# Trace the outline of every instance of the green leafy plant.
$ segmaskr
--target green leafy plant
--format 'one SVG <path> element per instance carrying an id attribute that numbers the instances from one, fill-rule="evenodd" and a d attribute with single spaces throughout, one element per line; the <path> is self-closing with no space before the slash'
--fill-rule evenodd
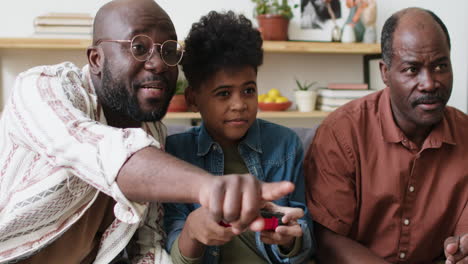
<path id="1" fill-rule="evenodd" d="M 298 88 L 298 90 L 303 91 L 308 91 L 309 89 L 311 90 L 315 90 L 318 88 L 314 87 L 317 83 L 316 81 L 312 82 L 306 81 L 302 82 L 295 78 L 295 81 Z"/>
<path id="2" fill-rule="evenodd" d="M 293 17 L 292 7 L 289 5 L 288 0 L 253 0 L 251 1 L 255 3 L 254 16 L 260 15 L 271 14 L 281 15 L 287 18 L 287 19 L 291 19 Z M 299 4 L 294 4 L 293 8 L 297 8 Z"/>
<path id="3" fill-rule="evenodd" d="M 175 93 L 177 95 L 184 94 L 185 90 L 188 85 L 188 81 L 185 79 L 178 79 L 176 84 L 176 88 Z"/>

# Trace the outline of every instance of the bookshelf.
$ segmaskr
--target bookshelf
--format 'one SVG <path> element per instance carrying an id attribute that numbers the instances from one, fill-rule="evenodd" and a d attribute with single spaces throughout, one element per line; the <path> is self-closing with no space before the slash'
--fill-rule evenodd
<path id="1" fill-rule="evenodd" d="M 327 54 L 360 54 L 364 55 L 369 54 L 380 54 L 380 44 L 352 43 L 316 42 L 286 41 L 265 41 L 263 47 L 265 52 L 278 53 L 304 53 Z"/>
<path id="2" fill-rule="evenodd" d="M 380 54 L 380 44 L 350 43 L 339 43 L 317 42 L 285 41 L 264 41 L 264 51 L 272 53 L 305 53 L 328 54 L 360 54 L 364 55 L 369 54 Z M 0 38 L 0 48 L 17 49 L 66 49 L 75 50 L 86 49 L 91 43 L 91 39 L 77 39 L 73 38 L 65 39 L 32 37 L 30 38 Z"/>
<path id="3" fill-rule="evenodd" d="M 3 49 L 47 49 L 70 50 L 82 50 L 87 48 L 91 43 L 91 39 L 68 38 L 64 39 L 52 38 L 46 38 L 33 37 L 29 38 L 0 38 L 0 48 Z"/>
<path id="4" fill-rule="evenodd" d="M 380 55 L 380 44 L 350 43 L 307 42 L 301 41 L 264 41 L 264 51 L 268 53 L 293 54 L 356 54 L 364 56 L 364 75 L 368 74 L 367 63 L 368 58 L 372 58 Z M 57 38 L 35 37 L 26 37 L 24 38 L 0 38 L 0 49 L 28 49 L 32 50 L 36 49 L 59 50 L 85 50 L 91 43 L 91 39 L 81 38 Z M 328 112 L 315 111 L 313 112 L 283 111 L 275 112 L 258 112 L 258 118 L 265 118 L 294 119 L 305 119 L 309 118 L 322 119 L 328 115 Z M 186 119 L 195 120 L 200 118 L 200 114 L 186 112 L 176 113 L 172 112 L 167 114 L 165 120 L 179 120 Z"/>

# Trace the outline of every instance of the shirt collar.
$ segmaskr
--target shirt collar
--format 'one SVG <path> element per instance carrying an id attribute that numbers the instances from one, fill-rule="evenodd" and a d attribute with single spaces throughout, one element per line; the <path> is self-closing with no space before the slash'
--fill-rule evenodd
<path id="1" fill-rule="evenodd" d="M 82 69 L 82 79 L 84 87 L 88 93 L 95 95 L 96 94 L 94 85 L 93 84 L 90 73 L 89 65 L 87 63 Z"/>
<path id="2" fill-rule="evenodd" d="M 379 99 L 379 116 L 381 131 L 384 140 L 391 143 L 397 143 L 402 141 L 406 139 L 406 137 L 394 120 L 391 108 L 389 91 L 388 87 L 384 89 L 381 97 Z M 444 117 L 441 122 L 435 126 L 425 141 L 430 145 L 428 147 L 440 147 L 442 143 L 446 143 L 450 144 L 455 145 L 455 140 L 453 135 L 450 130 L 450 126 L 447 117 L 447 110 L 445 110 Z M 427 146 L 425 142 L 423 148 Z"/>
<path id="3" fill-rule="evenodd" d="M 200 129 L 198 140 L 198 147 L 197 155 L 200 156 L 204 156 L 208 153 L 212 146 L 215 143 L 212 138 L 208 133 L 204 124 L 204 122 L 202 122 L 202 123 L 199 129 Z"/>
<path id="4" fill-rule="evenodd" d="M 404 140 L 404 136 L 402 132 L 396 124 L 394 120 L 391 108 L 389 92 L 389 88 L 387 86 L 384 90 L 381 96 L 378 100 L 379 117 L 381 130 L 382 135 L 384 140 L 388 142 L 395 143 L 400 142 Z"/>
<path id="5" fill-rule="evenodd" d="M 95 116 L 95 120 L 96 120 L 104 124 L 108 124 L 104 114 L 102 110 L 102 108 L 97 99 L 97 97 L 94 85 L 91 76 L 89 66 L 87 63 L 82 69 L 82 82 L 84 86 L 84 87 L 92 99 L 94 104 L 96 107 Z"/>
<path id="6" fill-rule="evenodd" d="M 445 109 L 444 114 L 444 116 L 441 122 L 435 126 L 427 138 L 425 144 L 427 143 L 429 145 L 426 147 L 432 147 L 434 148 L 439 147 L 444 143 L 452 145 L 456 145 L 455 138 L 451 130 L 451 127 L 448 118 L 448 113 L 447 109 Z"/>
<path id="7" fill-rule="evenodd" d="M 261 130 L 260 125 L 257 119 L 256 119 L 247 132 L 246 136 L 245 137 L 241 142 L 241 144 L 244 144 L 253 150 L 257 152 L 262 153 L 261 142 Z"/>
<path id="8" fill-rule="evenodd" d="M 260 137 L 261 133 L 259 123 L 256 119 L 248 130 L 244 138 L 240 143 L 240 145 L 245 145 L 257 152 L 262 153 L 262 150 L 260 142 L 261 138 Z M 208 154 L 213 145 L 217 144 L 208 133 L 205 126 L 204 122 L 201 123 L 200 130 L 198 140 L 198 147 L 197 156 L 204 156 Z"/>

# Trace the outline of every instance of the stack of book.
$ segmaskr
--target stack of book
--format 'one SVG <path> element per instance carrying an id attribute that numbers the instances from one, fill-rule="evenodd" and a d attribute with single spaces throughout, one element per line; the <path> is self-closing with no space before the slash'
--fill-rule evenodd
<path id="1" fill-rule="evenodd" d="M 363 83 L 329 83 L 326 88 L 318 89 L 317 108 L 322 111 L 334 111 L 339 107 L 353 100 L 367 95 L 371 93 L 375 92 L 375 90 L 369 90 L 367 84 Z"/>
<path id="2" fill-rule="evenodd" d="M 35 33 L 41 35 L 45 34 L 50 35 L 69 35 L 90 36 L 92 33 L 93 17 L 88 14 L 74 13 L 49 13 L 36 17 L 34 20 L 34 25 Z"/>

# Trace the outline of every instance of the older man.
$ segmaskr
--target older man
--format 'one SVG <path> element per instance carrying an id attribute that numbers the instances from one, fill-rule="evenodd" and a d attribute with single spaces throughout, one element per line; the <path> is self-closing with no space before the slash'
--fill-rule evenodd
<path id="1" fill-rule="evenodd" d="M 0 263 L 12 261 L 22 263 L 110 263 L 135 236 L 127 251 L 134 263 L 165 263 L 170 261 L 160 244 L 162 240 L 160 206 L 148 207 L 147 202 L 162 201 L 199 202 L 209 210 L 215 219 L 230 222 L 238 234 L 249 225 L 256 230 L 263 228 L 257 218 L 262 199 L 271 200 L 277 199 L 293 189 L 292 183 L 262 184 L 250 175 L 231 175 L 224 177 L 215 177 L 197 168 L 163 153 L 165 130 L 159 120 L 164 116 L 174 91 L 178 72 L 177 65 L 183 57 L 183 50 L 177 42 L 175 30 L 169 17 L 153 0 L 117 0 L 104 5 L 96 15 L 92 47 L 87 50 L 89 64 L 80 70 L 70 63 L 34 68 L 20 75 L 0 121 Z"/>
<path id="2" fill-rule="evenodd" d="M 387 88 L 346 105 L 334 112 L 323 122 L 309 151 L 305 161 L 308 206 L 315 221 L 319 224 L 317 230 L 318 256 L 322 263 L 433 263 L 447 259 L 447 263 L 467 263 L 468 243 L 468 161 L 468 115 L 446 105 L 451 93 L 453 80 L 450 56 L 450 39 L 446 28 L 442 21 L 430 11 L 414 8 L 410 8 L 396 13 L 386 21 L 382 34 L 382 46 L 383 60 L 380 64 L 381 75 Z"/>

